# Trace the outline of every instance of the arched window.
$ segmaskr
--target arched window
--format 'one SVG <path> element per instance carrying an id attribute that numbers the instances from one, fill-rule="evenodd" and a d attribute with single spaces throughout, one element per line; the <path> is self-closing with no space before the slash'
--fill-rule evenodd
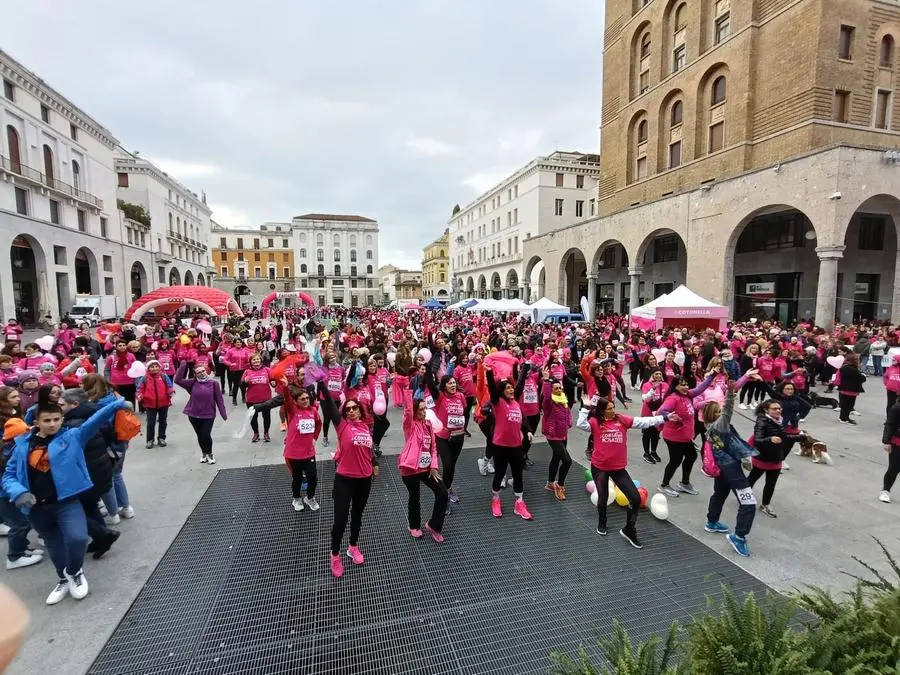
<path id="1" fill-rule="evenodd" d="M 725 76 L 718 76 L 713 83 L 711 90 L 711 100 L 710 105 L 714 106 L 723 103 L 726 97 L 726 80 Z"/>
<path id="2" fill-rule="evenodd" d="M 648 137 L 648 124 L 646 120 L 642 120 L 638 125 L 637 130 L 637 141 L 639 144 L 647 141 Z"/>
<path id="3" fill-rule="evenodd" d="M 651 50 L 651 39 L 649 31 L 642 35 L 641 39 L 640 48 L 640 57 L 642 60 L 649 57 Z"/>
<path id="4" fill-rule="evenodd" d="M 630 174 L 630 182 L 641 180 L 647 177 L 648 173 L 648 159 L 647 155 L 648 145 L 648 123 L 646 119 L 641 119 L 634 122 L 630 132 L 632 135 L 630 142 L 629 154 Z"/>
<path id="5" fill-rule="evenodd" d="M 319 264 L 317 267 L 317 276 L 321 277 L 325 276 L 325 269 L 323 264 Z"/>
<path id="6" fill-rule="evenodd" d="M 301 248 L 300 250 L 299 248 L 299 257 L 302 258 L 306 258 L 307 252 L 305 248 Z"/>
<path id="7" fill-rule="evenodd" d="M 373 258 L 373 254 L 372 250 L 367 250 L 366 253 L 366 259 L 368 260 L 372 260 Z"/>
<path id="8" fill-rule="evenodd" d="M 306 274 L 307 272 L 307 265 L 305 264 L 301 264 L 300 266 L 300 270 L 301 274 Z"/>
<path id="9" fill-rule="evenodd" d="M 176 232 L 181 235 L 181 221 L 180 217 L 176 217 Z"/>
<path id="10" fill-rule="evenodd" d="M 352 277 L 356 277 L 357 275 L 357 266 L 353 265 L 351 265 L 350 270 L 350 276 Z"/>
<path id="11" fill-rule="evenodd" d="M 168 213 L 168 223 L 170 232 L 173 228 L 173 217 L 172 213 Z"/>
<path id="12" fill-rule="evenodd" d="M 673 25 L 675 33 L 680 32 L 686 25 L 686 3 L 681 3 L 676 9 L 674 13 L 674 20 Z"/>
<path id="13" fill-rule="evenodd" d="M 334 276 L 341 276 L 341 267 L 339 264 L 335 264 L 334 267 Z"/>
<path id="14" fill-rule="evenodd" d="M 317 246 L 323 246 L 324 244 L 324 236 L 321 232 L 316 235 L 316 240 Z"/>
<path id="15" fill-rule="evenodd" d="M 351 250 L 350 253 L 350 261 L 352 262 L 356 262 L 357 260 L 357 251 L 355 250 Z"/>
<path id="16" fill-rule="evenodd" d="M 79 165 L 78 161 L 73 159 L 72 164 L 73 184 L 76 189 L 81 189 L 80 165 Z"/>
<path id="17" fill-rule="evenodd" d="M 19 136 L 13 125 L 8 125 L 6 129 L 7 135 L 7 141 L 11 167 L 11 170 L 16 173 L 21 173 L 21 160 L 19 140 Z"/>
<path id="18" fill-rule="evenodd" d="M 892 68 L 894 56 L 894 40 L 892 36 L 888 34 L 883 37 L 881 41 L 879 55 L 879 66 L 885 68 Z"/>
<path id="19" fill-rule="evenodd" d="M 333 253 L 334 257 L 334 261 L 338 262 L 339 261 L 341 260 L 341 254 L 340 249 L 334 249 Z"/>
<path id="20" fill-rule="evenodd" d="M 677 101 L 672 105 L 671 112 L 670 127 L 675 127 L 682 124 L 683 118 L 683 105 L 681 101 Z"/>
<path id="21" fill-rule="evenodd" d="M 304 232 L 300 232 L 299 237 L 299 241 L 302 245 L 306 243 L 306 233 Z"/>
<path id="22" fill-rule="evenodd" d="M 324 249 L 320 248 L 318 249 L 317 250 L 317 260 L 320 261 L 324 261 Z"/>
<path id="23" fill-rule="evenodd" d="M 371 246 L 373 242 L 373 238 L 372 235 L 367 235 L 366 238 L 366 244 L 369 246 Z"/>
<path id="24" fill-rule="evenodd" d="M 366 273 L 370 275 L 373 274 L 373 266 L 371 265 L 367 265 L 366 269 Z"/>
<path id="25" fill-rule="evenodd" d="M 54 179 L 53 156 L 50 146 L 45 144 L 43 147 L 43 151 L 44 171 L 47 184 L 52 185 Z"/>

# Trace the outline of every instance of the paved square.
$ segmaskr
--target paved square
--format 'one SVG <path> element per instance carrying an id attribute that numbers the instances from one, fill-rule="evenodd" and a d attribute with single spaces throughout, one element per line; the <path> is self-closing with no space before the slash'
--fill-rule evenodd
<path id="1" fill-rule="evenodd" d="M 406 491 L 392 458 L 386 458 L 365 513 L 360 544 L 367 562 L 358 568 L 347 561 L 344 579 L 333 579 L 327 566 L 333 462 L 320 462 L 322 510 L 293 512 L 287 470 L 280 464 L 220 471 L 89 671 L 94 675 L 161 673 L 546 673 L 552 648 L 573 652 L 582 643 L 591 648 L 599 635 L 606 635 L 617 616 L 636 639 L 664 631 L 673 619 L 687 620 L 704 608 L 707 596 L 719 597 L 723 582 L 738 591 L 765 592 L 765 585 L 670 523 L 659 522 L 643 509 L 638 527 L 646 548 L 635 551 L 616 532 L 624 522 L 624 509 L 610 506 L 610 536 L 596 535 L 596 511 L 584 496 L 579 466 L 573 468 L 570 500 L 562 504 L 541 488 L 550 451 L 541 443 L 533 451 L 538 467 L 526 473 L 528 501 L 536 519 L 528 523 L 512 514 L 512 493 L 504 491 L 505 516 L 498 520 L 490 516 L 488 479 L 475 471 L 476 450 L 463 452 L 457 474 L 461 503 L 446 522 L 446 543 L 411 539 L 406 530 Z M 431 495 L 423 492 L 423 513 L 430 511 Z"/>

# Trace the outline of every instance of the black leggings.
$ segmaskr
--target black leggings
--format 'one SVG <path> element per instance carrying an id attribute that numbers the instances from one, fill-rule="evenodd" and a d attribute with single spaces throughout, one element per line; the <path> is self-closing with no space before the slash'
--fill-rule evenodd
<path id="1" fill-rule="evenodd" d="M 693 466 L 698 456 L 696 446 L 690 441 L 682 442 L 678 442 L 666 440 L 667 445 L 670 458 L 664 470 L 662 485 L 669 486 L 670 481 L 680 465 L 682 468 L 682 483 L 690 483 L 690 474 Z"/>
<path id="2" fill-rule="evenodd" d="M 214 418 L 205 419 L 205 418 L 188 417 L 189 420 L 195 432 L 199 446 L 203 455 L 208 456 L 213 454 L 213 443 L 211 435 L 214 421 Z"/>
<path id="3" fill-rule="evenodd" d="M 228 376 L 229 394 L 235 404 L 238 392 L 240 390 L 242 397 L 245 403 L 245 390 L 240 386 L 242 377 L 244 373 L 244 370 L 228 370 Z"/>
<path id="4" fill-rule="evenodd" d="M 884 476 L 883 483 L 883 490 L 890 491 L 892 488 L 900 471 L 900 446 L 891 444 L 891 451 L 888 456 L 888 468 Z"/>
<path id="5" fill-rule="evenodd" d="M 885 393 L 887 394 L 887 398 L 886 413 L 890 412 L 890 408 L 897 402 L 898 394 L 889 390 Z"/>
<path id="6" fill-rule="evenodd" d="M 780 469 L 761 469 L 753 466 L 748 476 L 749 485 L 753 487 L 760 477 L 765 474 L 765 483 L 762 496 L 762 505 L 765 506 L 769 505 L 773 496 L 776 484 L 781 471 Z"/>
<path id="7" fill-rule="evenodd" d="M 567 439 L 559 440 L 548 440 L 548 443 L 553 452 L 549 465 L 549 473 L 548 482 L 557 482 L 560 486 L 564 486 L 566 477 L 572 464 L 572 460 L 567 449 Z"/>
<path id="8" fill-rule="evenodd" d="M 271 421 L 271 408 L 265 408 L 261 410 L 254 409 L 254 413 L 250 421 L 250 425 L 255 435 L 259 435 L 258 415 L 262 414 L 264 434 L 268 435 L 270 431 Z M 247 405 L 250 407 L 251 403 Z"/>
<path id="9" fill-rule="evenodd" d="M 745 403 L 750 404 L 763 398 L 765 394 L 765 387 L 761 382 L 750 380 L 752 381 L 748 382 L 740 389 L 739 400 L 741 404 Z"/>
<path id="10" fill-rule="evenodd" d="M 658 447 L 660 436 L 660 429 L 657 427 L 652 427 L 647 429 L 642 430 L 642 443 L 644 454 L 656 453 Z"/>
<path id="11" fill-rule="evenodd" d="M 540 422 L 540 413 L 526 417 L 529 427 L 533 435 L 535 435 Z M 523 449 L 524 457 L 527 458 L 531 448 L 532 444 L 527 438 L 523 438 Z"/>
<path id="12" fill-rule="evenodd" d="M 227 365 L 219 361 L 216 363 L 215 370 L 215 375 L 219 379 L 221 391 L 226 391 L 226 375 L 228 371 Z"/>
<path id="13" fill-rule="evenodd" d="M 630 363 L 630 381 L 632 388 L 636 387 L 641 371 L 641 361 L 635 360 Z"/>
<path id="14" fill-rule="evenodd" d="M 455 467 L 463 446 L 464 436 L 460 435 L 451 435 L 448 439 L 436 438 L 437 449 L 440 459 L 442 474 L 442 483 L 446 490 L 450 490 L 452 486 L 455 473 Z"/>
<path id="15" fill-rule="evenodd" d="M 317 469 L 315 457 L 305 460 L 292 459 L 288 458 L 286 460 L 292 476 L 291 488 L 293 499 L 300 499 L 302 496 L 302 484 L 305 477 L 307 484 L 306 496 L 311 499 L 315 497 L 317 482 Z"/>
<path id="16" fill-rule="evenodd" d="M 597 507 L 598 515 L 598 529 L 605 530 L 607 523 L 607 511 L 609 492 L 609 480 L 611 480 L 627 498 L 629 503 L 627 508 L 626 525 L 625 530 L 634 531 L 641 500 L 640 494 L 626 469 L 611 471 L 603 471 L 592 465 L 590 471 L 595 484 L 598 497 Z"/>
<path id="17" fill-rule="evenodd" d="M 492 489 L 495 495 L 500 493 L 501 482 L 505 476 L 507 465 L 511 470 L 513 481 L 513 491 L 517 496 L 522 494 L 524 489 L 523 482 L 524 453 L 522 446 L 514 447 L 507 447 L 494 444 L 493 449 L 495 471 L 492 484 Z"/>
<path id="18" fill-rule="evenodd" d="M 855 409 L 856 396 L 852 396 L 840 393 L 839 394 L 839 419 L 842 421 L 849 421 L 851 411 Z"/>
<path id="19" fill-rule="evenodd" d="M 486 419 L 478 423 L 479 427 L 486 439 L 486 443 L 484 457 L 491 460 L 494 456 L 494 446 L 492 441 L 493 433 L 493 418 L 486 418 Z"/>
<path id="20" fill-rule="evenodd" d="M 387 431 L 391 426 L 386 413 L 383 415 L 374 415 L 374 422 L 372 434 L 373 438 L 373 443 L 375 447 L 379 447 L 381 442 Z"/>
<path id="21" fill-rule="evenodd" d="M 471 417 L 472 409 L 476 402 L 476 397 L 466 397 L 466 405 L 464 413 L 465 426 L 464 427 L 466 433 L 470 433 L 468 431 L 469 422 Z"/>
<path id="22" fill-rule="evenodd" d="M 435 500 L 431 516 L 428 522 L 429 526 L 436 532 L 442 533 L 448 500 L 448 492 L 443 482 L 432 477 L 429 471 L 406 476 L 402 476 L 402 479 L 408 491 L 408 525 L 410 529 L 421 529 L 420 485 L 424 483 L 434 494 Z"/>
<path id="23" fill-rule="evenodd" d="M 333 491 L 334 503 L 334 521 L 331 533 L 331 553 L 338 555 L 349 516 L 350 524 L 350 533 L 349 542 L 350 546 L 357 546 L 362 520 L 362 515 L 367 503 L 371 489 L 372 478 L 353 478 L 335 474 Z"/>

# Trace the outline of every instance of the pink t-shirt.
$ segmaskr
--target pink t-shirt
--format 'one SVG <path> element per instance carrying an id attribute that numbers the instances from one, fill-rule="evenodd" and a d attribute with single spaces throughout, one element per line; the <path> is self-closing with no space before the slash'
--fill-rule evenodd
<path id="1" fill-rule="evenodd" d="M 249 369 L 245 370 L 241 380 L 247 384 L 246 397 L 247 403 L 253 404 L 268 401 L 272 396 L 272 391 L 270 383 L 271 377 L 270 370 L 264 366 L 257 369 Z"/>
<path id="2" fill-rule="evenodd" d="M 369 427 L 362 421 L 351 422 L 344 420 L 338 427 L 338 448 L 334 458 L 336 465 L 336 473 L 346 477 L 355 478 L 367 478 L 373 475 L 372 457 L 373 441 Z"/>
<path id="3" fill-rule="evenodd" d="M 603 471 L 613 471 L 623 469 L 627 466 L 627 446 L 626 433 L 633 423 L 633 418 L 625 415 L 618 415 L 611 420 L 599 420 L 595 417 L 589 418 L 593 440 L 593 450 L 591 458 L 591 465 Z"/>
<path id="4" fill-rule="evenodd" d="M 509 401 L 501 397 L 499 401 L 494 405 L 495 423 L 493 442 L 497 446 L 514 448 L 522 446 L 522 426 L 523 416 L 521 408 L 517 401 Z"/>
<path id="5" fill-rule="evenodd" d="M 463 393 L 458 390 L 455 394 L 451 395 L 445 393 L 441 393 L 438 398 L 435 408 L 435 413 L 441 423 L 442 427 L 441 432 L 435 432 L 435 435 L 441 438 L 446 439 L 453 435 L 459 435 L 464 432 L 466 399 Z"/>

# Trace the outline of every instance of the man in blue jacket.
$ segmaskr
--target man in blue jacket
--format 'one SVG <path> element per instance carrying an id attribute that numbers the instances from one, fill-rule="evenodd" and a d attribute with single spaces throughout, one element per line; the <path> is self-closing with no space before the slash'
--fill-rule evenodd
<path id="1" fill-rule="evenodd" d="M 84 458 L 84 446 L 115 413 L 128 405 L 125 399 L 117 399 L 99 410 L 77 428 L 62 429 L 63 413 L 57 404 L 45 404 L 36 410 L 34 430 L 18 437 L 2 478 L 2 491 L 28 518 L 34 528 L 43 539 L 58 576 L 58 581 L 46 600 L 47 605 L 57 604 L 69 594 L 78 601 L 88 595 L 88 583 L 81 568 L 88 543 L 86 517 L 78 495 L 93 487 Z"/>

